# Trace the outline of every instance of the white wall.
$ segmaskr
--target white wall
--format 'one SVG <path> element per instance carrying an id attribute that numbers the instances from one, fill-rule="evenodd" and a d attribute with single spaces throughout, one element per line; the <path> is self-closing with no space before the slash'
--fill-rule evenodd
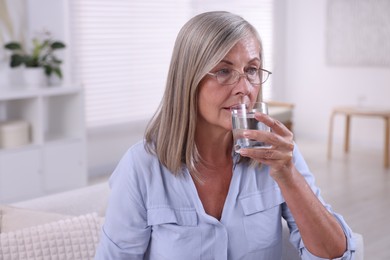
<path id="1" fill-rule="evenodd" d="M 96 176 L 110 174 L 129 147 L 135 143 L 143 139 L 144 131 L 148 122 L 146 121 L 137 121 L 132 123 L 97 129 L 92 129 L 88 131 L 87 138 L 88 170 L 90 176 Z"/>
<path id="2" fill-rule="evenodd" d="M 295 117 L 295 133 L 297 139 L 304 137 L 326 140 L 330 115 L 332 107 L 342 105 L 356 105 L 361 104 L 365 106 L 384 107 L 390 108 L 390 67 L 352 67 L 330 66 L 326 64 L 326 10 L 327 0 L 321 0 L 284 0 L 277 5 L 282 9 L 284 4 L 285 10 L 278 10 L 277 16 L 283 14 L 287 16 L 277 18 L 285 21 L 285 29 L 279 24 L 278 30 L 286 30 L 286 36 L 284 44 L 284 49 L 280 49 L 282 44 L 276 43 L 275 53 L 280 52 L 285 53 L 284 66 L 285 75 L 272 75 L 276 77 L 283 77 L 284 86 L 275 86 L 284 88 L 284 92 L 278 97 L 296 104 Z M 351 124 L 352 146 L 356 144 L 383 147 L 384 125 L 381 119 L 353 118 Z M 340 142 L 343 135 L 344 120 L 339 116 L 335 122 L 335 139 Z M 278 58 L 279 62 L 284 59 Z"/>
<path id="3" fill-rule="evenodd" d="M 287 20 L 286 22 L 287 15 L 286 0 L 280 0 L 278 1 L 274 1 L 274 28 L 273 37 L 274 35 L 273 44 L 273 66 L 272 70 L 273 74 L 271 75 L 272 79 L 272 99 L 284 101 L 290 100 L 286 96 L 285 90 L 286 86 L 286 78 L 285 76 L 287 67 L 285 63 L 286 57 L 286 35 L 287 33 L 286 28 Z"/>

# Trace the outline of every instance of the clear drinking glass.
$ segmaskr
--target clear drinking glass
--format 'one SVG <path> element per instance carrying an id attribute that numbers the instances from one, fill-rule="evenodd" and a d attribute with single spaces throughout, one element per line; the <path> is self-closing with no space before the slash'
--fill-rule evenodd
<path id="1" fill-rule="evenodd" d="M 268 114 L 268 107 L 266 103 L 262 102 L 254 102 L 256 103 L 241 104 L 231 107 L 232 120 L 232 124 L 234 144 L 234 149 L 237 153 L 242 148 L 266 148 L 271 146 L 268 144 L 254 140 L 243 137 L 243 132 L 248 129 L 253 130 L 257 130 L 266 131 L 270 132 L 270 127 L 261 122 L 257 121 L 255 118 L 255 113 L 258 112 L 265 114 Z"/>

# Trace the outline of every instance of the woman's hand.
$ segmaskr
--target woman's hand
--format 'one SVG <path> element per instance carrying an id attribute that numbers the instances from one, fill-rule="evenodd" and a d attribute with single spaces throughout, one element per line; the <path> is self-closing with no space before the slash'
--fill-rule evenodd
<path id="1" fill-rule="evenodd" d="M 294 150 L 293 134 L 280 122 L 264 114 L 256 113 L 254 118 L 270 127 L 273 131 L 269 132 L 254 130 L 247 130 L 243 133 L 246 138 L 253 139 L 270 144 L 270 148 L 255 149 L 251 148 L 241 149 L 240 154 L 251 158 L 259 162 L 270 166 L 270 176 L 278 183 L 287 204 L 296 222 L 301 235 L 307 249 L 313 254 L 326 259 L 331 259 L 342 256 L 346 249 L 346 238 L 342 229 L 339 223 L 332 214 L 330 214 L 317 198 L 304 178 L 297 170 L 294 165 L 292 158 L 293 148 Z"/>
<path id="2" fill-rule="evenodd" d="M 280 122 L 264 114 L 256 113 L 255 118 L 271 128 L 271 132 L 268 132 L 256 130 L 247 130 L 243 133 L 245 138 L 248 138 L 269 144 L 272 147 L 268 148 L 254 149 L 248 148 L 240 150 L 240 154 L 243 156 L 249 157 L 263 164 L 270 166 L 270 175 L 276 180 L 282 180 L 290 175 L 294 167 L 292 159 L 293 151 L 294 148 L 293 135 L 289 129 Z"/>

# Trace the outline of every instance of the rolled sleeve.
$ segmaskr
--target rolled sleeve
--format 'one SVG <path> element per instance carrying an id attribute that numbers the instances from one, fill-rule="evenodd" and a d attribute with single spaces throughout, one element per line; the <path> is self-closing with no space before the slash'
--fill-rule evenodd
<path id="1" fill-rule="evenodd" d="M 334 258 L 333 260 L 350 260 L 354 259 L 355 254 L 356 250 L 356 242 L 352 232 L 351 231 L 344 220 L 341 216 L 337 214 L 333 214 L 334 216 L 340 224 L 347 240 L 347 248 L 343 255 L 342 256 L 338 258 Z M 299 251 L 302 259 L 305 260 L 317 260 L 324 259 L 326 258 L 321 258 L 316 256 L 312 254 L 306 249 L 302 240 L 300 240 L 300 246 Z"/>
<path id="2" fill-rule="evenodd" d="M 301 251 L 301 259 L 304 260 L 326 260 L 329 258 L 320 258 L 311 254 L 309 251 L 304 248 Z M 339 258 L 333 258 L 333 260 L 345 260 L 354 259 L 353 257 L 354 253 L 348 250 L 343 254 L 343 256 Z"/>

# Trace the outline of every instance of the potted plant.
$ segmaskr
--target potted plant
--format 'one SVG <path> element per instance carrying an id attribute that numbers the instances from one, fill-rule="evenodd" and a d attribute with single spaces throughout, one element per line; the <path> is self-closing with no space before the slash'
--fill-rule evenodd
<path id="1" fill-rule="evenodd" d="M 65 48 L 64 42 L 52 40 L 47 33 L 45 38 L 41 40 L 34 38 L 32 41 L 32 49 L 31 53 L 27 52 L 23 47 L 21 43 L 15 41 L 4 44 L 4 48 L 11 51 L 10 64 L 10 68 L 15 68 L 23 65 L 27 68 L 36 68 L 40 71 L 39 73 L 43 76 L 42 69 L 43 68 L 44 73 L 48 78 L 48 79 L 54 75 L 61 79 L 63 77 L 60 65 L 61 65 L 62 61 L 54 54 L 57 50 Z"/>

